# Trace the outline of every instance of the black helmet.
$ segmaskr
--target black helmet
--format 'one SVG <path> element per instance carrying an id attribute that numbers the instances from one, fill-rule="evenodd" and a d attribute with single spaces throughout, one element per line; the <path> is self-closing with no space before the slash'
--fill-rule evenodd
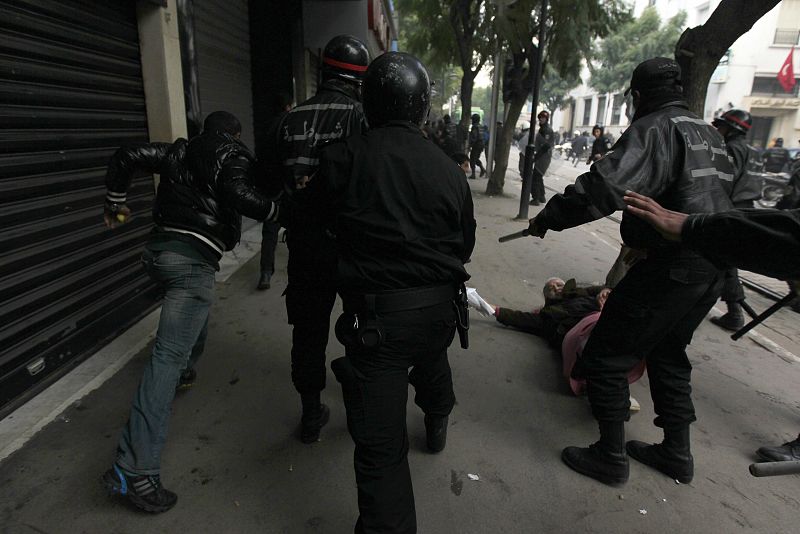
<path id="1" fill-rule="evenodd" d="M 336 77 L 353 82 L 361 83 L 370 61 L 368 49 L 362 41 L 350 35 L 340 35 L 333 38 L 327 43 L 322 56 L 322 69 L 324 77 Z"/>
<path id="2" fill-rule="evenodd" d="M 733 129 L 744 134 L 748 133 L 752 126 L 752 119 L 750 113 L 746 111 L 737 109 L 734 109 L 724 112 L 720 117 L 715 119 L 712 123 L 716 128 L 723 124 L 727 125 Z"/>
<path id="3" fill-rule="evenodd" d="M 364 79 L 363 99 L 366 116 L 371 127 L 379 126 L 393 120 L 407 121 L 420 126 L 427 116 L 430 108 L 430 97 L 431 93 L 429 76 L 423 64 L 415 57 L 409 54 L 400 52 L 388 52 L 378 57 L 370 64 Z"/>

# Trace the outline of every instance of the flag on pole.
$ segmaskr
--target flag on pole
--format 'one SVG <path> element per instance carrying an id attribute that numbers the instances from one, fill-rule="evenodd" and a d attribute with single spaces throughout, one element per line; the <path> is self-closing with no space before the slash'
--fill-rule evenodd
<path id="1" fill-rule="evenodd" d="M 796 82 L 794 75 L 793 64 L 793 55 L 794 47 L 792 47 L 789 54 L 778 73 L 777 78 L 784 90 L 788 93 L 792 92 Z"/>

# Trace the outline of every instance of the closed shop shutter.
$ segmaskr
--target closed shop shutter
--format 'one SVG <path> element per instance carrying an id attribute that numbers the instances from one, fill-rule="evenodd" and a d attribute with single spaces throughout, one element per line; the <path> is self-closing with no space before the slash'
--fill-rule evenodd
<path id="1" fill-rule="evenodd" d="M 155 290 L 137 260 L 152 223 L 153 177 L 136 177 L 129 192 L 128 203 L 134 215 L 130 222 L 111 232 L 102 225 L 105 165 L 118 146 L 148 140 L 135 8 L 135 2 L 127 0 L 90 1 L 0 0 L 0 229 L 0 418 L 138 319 L 155 305 Z"/>
<path id="2" fill-rule="evenodd" d="M 216 110 L 223 110 L 233 113 L 242 123 L 242 140 L 251 150 L 255 149 L 253 131 L 253 111 L 249 22 L 247 0 L 194 0 L 194 17 L 200 101 L 203 117 Z"/>

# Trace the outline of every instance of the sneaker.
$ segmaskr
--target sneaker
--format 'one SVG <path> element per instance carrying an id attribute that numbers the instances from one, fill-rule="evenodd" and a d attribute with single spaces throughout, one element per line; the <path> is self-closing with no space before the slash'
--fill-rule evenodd
<path id="1" fill-rule="evenodd" d="M 176 387 L 176 391 L 182 391 L 187 390 L 193 386 L 196 381 L 197 374 L 195 368 L 186 368 L 180 375 L 178 383 Z"/>
<path id="2" fill-rule="evenodd" d="M 765 461 L 796 461 L 800 460 L 800 436 L 796 439 L 788 442 L 780 446 L 768 446 L 760 447 L 757 451 L 758 456 Z"/>
<path id="3" fill-rule="evenodd" d="M 102 477 L 103 482 L 110 495 L 124 496 L 138 508 L 149 513 L 160 513 L 165 512 L 172 508 L 177 502 L 177 495 L 162 486 L 159 475 L 151 475 L 137 476 L 125 474 L 118 465 L 114 464 Z"/>
<path id="4" fill-rule="evenodd" d="M 448 422 L 448 416 L 440 417 L 425 415 L 424 420 L 426 431 L 426 443 L 429 451 L 435 453 L 441 452 L 445 448 L 446 442 Z"/>
<path id="5" fill-rule="evenodd" d="M 321 429 L 329 421 L 330 411 L 328 407 L 323 403 L 321 403 L 319 409 L 308 414 L 304 413 L 301 419 L 301 424 L 300 439 L 302 443 L 309 444 L 319 441 Z"/>

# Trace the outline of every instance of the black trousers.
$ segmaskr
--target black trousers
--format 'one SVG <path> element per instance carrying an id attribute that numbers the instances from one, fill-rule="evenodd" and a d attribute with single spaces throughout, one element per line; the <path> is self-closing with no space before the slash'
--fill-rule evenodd
<path id="1" fill-rule="evenodd" d="M 692 368 L 685 351 L 695 330 L 720 295 L 723 274 L 710 263 L 697 257 L 649 258 L 634 265 L 612 292 L 586 346 L 573 371 L 573 376 L 587 379 L 587 391 L 594 416 L 598 421 L 622 422 L 629 418 L 629 393 L 627 373 L 643 357 L 646 361 L 652 397 L 656 414 L 655 425 L 664 428 L 682 428 L 696 420 L 691 394 L 690 378 Z"/>
<path id="2" fill-rule="evenodd" d="M 470 168 L 474 177 L 476 165 L 481 171 L 485 170 L 482 163 L 480 159 L 481 154 L 483 150 L 483 147 L 479 145 L 476 145 L 470 148 Z"/>
<path id="3" fill-rule="evenodd" d="M 539 202 L 543 202 L 546 200 L 545 193 L 543 177 L 543 173 L 534 167 L 532 172 L 531 195 L 532 200 L 538 200 Z"/>
<path id="4" fill-rule="evenodd" d="M 725 271 L 723 286 L 720 298 L 727 303 L 744 301 L 745 299 L 743 288 L 738 276 L 738 271 L 736 268 L 732 268 Z"/>
<path id="5" fill-rule="evenodd" d="M 454 337 L 456 316 L 451 302 L 423 309 L 383 314 L 378 319 L 383 335 L 382 343 L 376 350 L 361 347 L 351 332 L 355 319 L 345 300 L 345 312 L 337 324 L 337 335 L 345 346 L 346 356 L 333 361 L 332 368 L 342 387 L 349 432 L 355 444 L 354 462 L 360 515 L 355 527 L 355 533 L 379 533 L 409 534 L 417 532 L 414 498 L 407 456 L 409 445 L 406 423 L 406 407 L 409 381 L 416 389 L 415 402 L 427 415 L 446 416 L 452 411 L 455 401 L 447 350 Z"/>
<path id="6" fill-rule="evenodd" d="M 330 328 L 330 316 L 335 302 L 336 292 L 332 285 L 322 284 L 313 285 L 308 283 L 293 282 L 290 274 L 290 281 L 285 294 L 289 324 L 293 325 L 291 354 L 292 380 L 296 390 L 302 395 L 318 393 L 326 387 L 326 351 Z"/>
<path id="7" fill-rule="evenodd" d="M 260 260 L 260 269 L 262 273 L 274 274 L 275 269 L 274 265 L 275 255 L 275 251 L 278 241 L 278 233 L 281 226 L 279 223 L 275 222 L 264 221 L 262 225 L 262 238 Z"/>

